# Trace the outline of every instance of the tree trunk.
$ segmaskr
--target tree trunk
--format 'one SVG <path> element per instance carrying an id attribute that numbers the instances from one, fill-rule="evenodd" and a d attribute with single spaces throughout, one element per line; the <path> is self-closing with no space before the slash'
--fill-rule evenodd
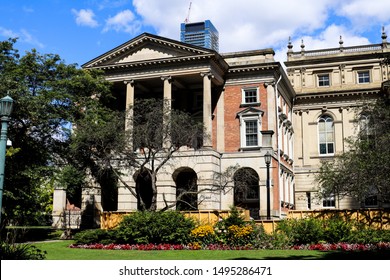
<path id="1" fill-rule="evenodd" d="M 152 187 L 152 197 L 151 204 L 149 210 L 152 211 L 156 211 L 157 209 L 157 177 L 155 172 L 153 172 L 151 173 L 151 177 L 152 183 L 151 181 Z"/>

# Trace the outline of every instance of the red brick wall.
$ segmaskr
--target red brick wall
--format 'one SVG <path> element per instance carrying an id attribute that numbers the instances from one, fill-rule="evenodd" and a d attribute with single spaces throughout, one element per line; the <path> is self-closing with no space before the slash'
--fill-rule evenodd
<path id="1" fill-rule="evenodd" d="M 263 84 L 241 84 L 239 85 L 229 85 L 225 87 L 224 98 L 224 102 L 225 108 L 224 112 L 225 130 L 225 152 L 233 152 L 237 151 L 240 147 L 240 131 L 239 120 L 237 117 L 237 113 L 245 109 L 240 107 L 242 99 L 242 88 L 247 87 L 259 87 L 260 98 L 261 106 L 256 108 L 263 110 L 265 113 L 262 119 L 262 130 L 268 130 L 267 117 L 267 93 L 266 89 Z"/>

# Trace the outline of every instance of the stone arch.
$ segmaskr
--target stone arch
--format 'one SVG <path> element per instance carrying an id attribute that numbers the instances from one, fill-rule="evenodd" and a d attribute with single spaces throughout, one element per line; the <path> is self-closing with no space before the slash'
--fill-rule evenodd
<path id="1" fill-rule="evenodd" d="M 197 182 L 197 176 L 196 172 L 192 169 L 188 167 L 181 167 L 174 172 L 172 176 L 176 186 L 176 210 L 198 210 L 198 198 L 197 193 L 198 189 Z"/>
<path id="2" fill-rule="evenodd" d="M 137 204 L 137 209 L 140 210 L 145 210 L 150 209 L 152 202 L 153 195 L 152 180 L 150 171 L 148 169 L 144 169 L 142 170 L 138 170 L 133 176 L 134 180 L 136 184 Z"/>
<path id="3" fill-rule="evenodd" d="M 337 121 L 338 119 L 336 115 L 330 110 L 320 110 L 314 114 L 312 121 L 313 123 L 317 123 L 320 118 L 324 116 L 328 116 L 332 118 L 333 120 Z"/>
<path id="4" fill-rule="evenodd" d="M 234 206 L 238 207 L 243 208 L 250 211 L 250 216 L 255 219 L 259 219 L 260 203 L 260 198 L 259 177 L 257 173 L 254 169 L 248 167 L 244 167 L 237 170 L 233 176 L 234 182 Z"/>

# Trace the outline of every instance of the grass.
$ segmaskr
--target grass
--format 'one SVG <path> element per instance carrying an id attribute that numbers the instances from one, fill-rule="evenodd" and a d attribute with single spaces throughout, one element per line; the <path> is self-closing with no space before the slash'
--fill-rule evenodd
<path id="1" fill-rule="evenodd" d="M 379 252 L 325 252 L 306 250 L 266 250 L 230 251 L 210 251 L 206 250 L 192 251 L 188 250 L 174 251 L 148 251 L 104 250 L 78 249 L 68 248 L 72 241 L 55 241 L 53 242 L 42 242 L 33 244 L 38 248 L 47 252 L 46 259 L 49 260 L 257 260 L 261 259 L 266 260 L 289 260 L 287 259 L 296 260 L 331 259 L 390 259 L 390 251 Z"/>

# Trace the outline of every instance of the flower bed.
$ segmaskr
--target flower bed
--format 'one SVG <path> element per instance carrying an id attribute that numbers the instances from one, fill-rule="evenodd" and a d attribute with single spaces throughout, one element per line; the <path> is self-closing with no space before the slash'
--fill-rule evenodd
<path id="1" fill-rule="evenodd" d="M 72 248 L 87 249 L 112 250 L 140 250 L 144 251 L 159 250 L 201 250 L 199 249 L 206 250 L 249 250 L 253 248 L 246 246 L 231 246 L 219 244 L 212 244 L 205 246 L 201 246 L 196 243 L 195 244 L 183 245 L 159 244 L 132 244 L 134 245 L 126 244 L 110 244 L 106 245 L 100 244 L 89 244 L 77 245 L 73 244 L 68 247 Z"/>
<path id="2" fill-rule="evenodd" d="M 381 243 L 373 244 L 350 244 L 346 243 L 328 244 L 327 243 L 323 244 L 300 245 L 296 245 L 292 247 L 292 249 L 297 250 L 310 250 L 329 251 L 333 251 L 337 250 L 342 251 L 364 251 L 385 250 L 390 250 L 390 242 L 379 242 Z"/>
<path id="3" fill-rule="evenodd" d="M 195 242 L 194 244 L 184 245 L 158 244 L 136 244 L 132 245 L 128 244 L 110 244 L 106 245 L 100 244 L 70 245 L 70 248 L 92 249 L 109 250 L 141 250 L 145 251 L 158 250 L 201 250 L 199 249 L 208 250 L 250 250 L 255 249 L 249 246 L 233 246 L 218 244 L 212 244 L 205 246 L 201 246 Z M 349 244 L 345 243 L 329 244 L 296 245 L 290 248 L 296 250 L 309 250 L 332 251 L 363 251 L 386 250 L 390 250 L 390 242 L 383 242 L 376 244 Z"/>

